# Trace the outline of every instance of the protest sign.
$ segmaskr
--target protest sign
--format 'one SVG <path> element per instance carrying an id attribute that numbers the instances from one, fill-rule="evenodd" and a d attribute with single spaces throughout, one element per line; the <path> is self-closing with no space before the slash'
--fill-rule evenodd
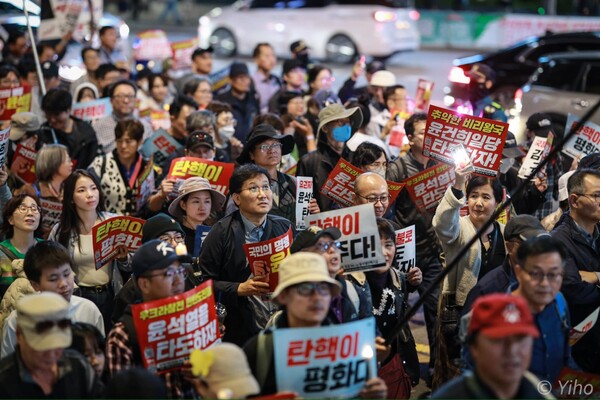
<path id="1" fill-rule="evenodd" d="M 10 127 L 6 129 L 1 131 L 0 132 L 0 168 L 1 168 L 5 165 L 9 146 L 10 128 Z"/>
<path id="2" fill-rule="evenodd" d="M 92 229 L 92 233 L 94 257 L 96 269 L 100 268 L 107 263 L 117 255 L 118 247 L 125 246 L 129 251 L 134 252 L 141 246 L 142 231 L 142 227 L 145 221 L 141 219 L 129 216 L 116 216 L 107 219 L 95 225 Z"/>
<path id="3" fill-rule="evenodd" d="M 600 307 L 596 309 L 588 316 L 576 326 L 571 328 L 569 335 L 569 343 L 571 347 L 576 344 L 587 332 L 593 328 L 597 321 L 600 310 Z"/>
<path id="4" fill-rule="evenodd" d="M 524 160 L 518 173 L 518 177 L 522 179 L 527 179 L 538 165 L 546 158 L 550 151 L 553 139 L 553 135 L 550 131 L 547 138 L 536 136 L 535 137 Z"/>
<path id="5" fill-rule="evenodd" d="M 140 350 L 145 368 L 154 373 L 164 373 L 181 367 L 189 358 L 190 352 L 195 349 L 203 350 L 220 341 L 212 280 L 208 280 L 200 285 L 184 293 L 163 299 L 132 305 L 132 312 Z"/>
<path id="6" fill-rule="evenodd" d="M 13 173 L 21 180 L 26 183 L 32 183 L 36 180 L 35 173 L 35 162 L 37 153 L 36 150 L 18 143 L 13 158 L 10 168 Z"/>
<path id="7" fill-rule="evenodd" d="M 422 210 L 426 210 L 436 207 L 443 196 L 448 186 L 452 184 L 455 180 L 455 175 L 454 168 L 447 164 L 438 164 L 427 169 L 405 180 L 406 187 L 413 201 L 418 208 Z"/>
<path id="8" fill-rule="evenodd" d="M 292 230 L 290 226 L 287 232 L 277 237 L 265 241 L 254 243 L 249 243 L 243 244 L 244 251 L 251 269 L 254 276 L 259 276 L 266 275 L 266 280 L 269 284 L 270 293 L 274 291 L 278 282 L 278 273 L 279 265 L 290 253 L 291 244 L 293 240 Z"/>
<path id="9" fill-rule="evenodd" d="M 194 51 L 198 46 L 198 40 L 195 38 L 186 40 L 174 42 L 171 43 L 172 59 L 172 70 L 180 70 L 184 69 L 191 68 L 192 64 L 192 55 Z"/>
<path id="10" fill-rule="evenodd" d="M 103 14 L 103 0 L 41 0 L 41 19 L 38 31 L 38 39 L 41 41 L 60 39 L 69 32 L 73 32 L 73 40 L 80 42 L 87 38 L 87 41 L 94 34 L 91 31 L 91 26 L 98 27 L 102 26 L 100 21 Z"/>
<path id="11" fill-rule="evenodd" d="M 415 97 L 415 112 L 427 112 L 429 107 L 431 97 L 434 85 L 434 82 L 419 78 L 417 86 L 417 91 Z"/>
<path id="12" fill-rule="evenodd" d="M 143 171 L 138 176 L 134 185 L 134 196 L 136 203 L 136 210 L 141 210 L 144 204 L 145 204 L 155 187 L 155 183 L 154 166 L 152 160 L 149 160 L 146 165 Z"/>
<path id="13" fill-rule="evenodd" d="M 600 375 L 590 373 L 581 371 L 576 371 L 569 368 L 563 368 L 556 382 L 555 381 L 552 388 L 558 399 L 596 399 L 600 398 Z M 547 393 L 549 393 L 549 387 L 545 386 L 538 386 L 544 390 L 548 389 Z M 540 383 L 545 382 L 549 381 L 541 381 Z"/>
<path id="14" fill-rule="evenodd" d="M 296 229 L 302 229 L 306 228 L 306 224 L 304 220 L 307 215 L 309 215 L 309 205 L 310 201 L 313 197 L 313 177 L 297 177 L 296 180 Z"/>
<path id="15" fill-rule="evenodd" d="M 230 66 L 226 66 L 226 67 L 214 72 L 209 75 L 209 80 L 211 83 L 211 87 L 214 92 L 226 86 L 230 83 L 229 74 Z"/>
<path id="16" fill-rule="evenodd" d="M 171 125 L 170 115 L 168 111 L 164 110 L 151 110 L 150 112 L 149 121 L 153 130 L 155 131 L 159 129 L 163 129 L 166 130 L 170 129 Z"/>
<path id="17" fill-rule="evenodd" d="M 171 46 L 165 31 L 158 29 L 153 30 L 148 30 L 138 33 L 133 42 L 132 46 L 134 53 L 134 58 L 137 60 L 163 60 L 172 57 Z"/>
<path id="18" fill-rule="evenodd" d="M 567 141 L 563 147 L 562 152 L 573 158 L 581 158 L 588 154 L 600 152 L 600 126 L 587 120 L 583 125 L 578 122 L 579 118 L 569 113 L 564 131 L 567 132 L 574 126 L 576 127 L 576 133 Z"/>
<path id="19" fill-rule="evenodd" d="M 502 156 L 506 135 L 508 131 L 508 124 L 502 122 L 459 113 L 455 111 L 448 110 L 433 105 L 429 109 L 423 148 L 423 155 L 454 166 L 453 150 L 457 145 L 462 144 L 470 155 L 474 169 L 474 173 L 486 176 L 496 177 Z"/>
<path id="20" fill-rule="evenodd" d="M 375 321 L 373 317 L 357 321 L 331 326 L 277 329 L 273 331 L 273 343 L 277 391 L 292 391 L 297 393 L 299 398 L 356 398 L 367 381 L 377 375 L 376 360 L 373 356 L 375 340 Z"/>
<path id="21" fill-rule="evenodd" d="M 183 146 L 163 129 L 158 129 L 149 139 L 145 141 L 139 151 L 147 158 L 153 157 L 154 164 L 161 165 L 170 155 L 183 147 Z"/>
<path id="22" fill-rule="evenodd" d="M 230 163 L 226 163 L 191 157 L 181 157 L 173 160 L 171 164 L 167 178 L 177 181 L 178 185 L 186 179 L 192 177 L 204 177 L 211 183 L 211 187 L 226 196 L 229 189 L 229 181 L 234 169 L 234 164 Z"/>
<path id="23" fill-rule="evenodd" d="M 416 265 L 416 245 L 415 226 L 413 225 L 406 228 L 395 231 L 396 237 L 396 243 L 395 264 L 400 272 L 407 273 L 410 269 Z"/>
<path id="24" fill-rule="evenodd" d="M 28 86 L 19 86 L 21 87 L 0 89 L 0 121 L 9 121 L 14 113 L 27 112 L 31 110 L 31 88 Z"/>
<path id="25" fill-rule="evenodd" d="M 101 99 L 84 102 L 77 103 L 73 104 L 71 111 L 72 116 L 86 121 L 90 121 L 102 118 L 111 114 L 112 112 L 112 105 L 109 98 L 101 98 Z"/>
<path id="26" fill-rule="evenodd" d="M 63 207 L 61 202 L 49 200 L 40 196 L 40 206 L 42 209 L 42 217 L 41 222 L 42 230 L 49 233 L 54 226 L 55 225 L 60 222 L 60 218 L 62 213 Z"/>
<path id="27" fill-rule="evenodd" d="M 339 240 L 341 244 L 341 262 L 345 273 L 369 270 L 386 265 L 382 252 L 380 239 L 377 227 L 374 208 L 372 204 L 363 204 L 356 206 L 309 215 L 305 219 L 308 226 L 315 225 L 324 229 L 335 226 L 343 233 Z"/>
<path id="28" fill-rule="evenodd" d="M 201 249 L 202 244 L 204 240 L 210 231 L 211 227 L 210 226 L 202 225 L 197 225 L 195 233 L 194 249 L 193 253 L 193 257 L 198 257 Z"/>

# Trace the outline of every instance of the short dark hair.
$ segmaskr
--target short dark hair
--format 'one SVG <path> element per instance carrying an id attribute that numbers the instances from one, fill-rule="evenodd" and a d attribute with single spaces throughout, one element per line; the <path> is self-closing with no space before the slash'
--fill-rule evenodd
<path id="1" fill-rule="evenodd" d="M 415 132 L 415 124 L 422 121 L 426 121 L 427 119 L 427 114 L 425 113 L 419 112 L 412 115 L 406 120 L 404 124 L 405 132 L 407 136 L 413 136 Z"/>
<path id="2" fill-rule="evenodd" d="M 43 111 L 49 114 L 57 114 L 68 111 L 72 106 L 72 95 L 67 91 L 63 89 L 54 88 L 49 90 L 43 97 L 41 106 Z"/>
<path id="3" fill-rule="evenodd" d="M 251 127 L 251 131 L 260 124 L 267 124 L 272 126 L 276 130 L 280 132 L 284 132 L 284 123 L 283 118 L 284 116 L 280 117 L 280 116 L 274 113 L 266 113 L 264 114 L 259 114 L 255 116 Z"/>
<path id="4" fill-rule="evenodd" d="M 503 187 L 498 179 L 489 178 L 481 176 L 475 176 L 468 181 L 466 189 L 466 193 L 467 199 L 471 192 L 477 188 L 487 185 L 491 186 L 495 200 L 498 204 L 502 202 L 503 196 Z"/>
<path id="5" fill-rule="evenodd" d="M 233 112 L 233 110 L 230 104 L 228 103 L 223 102 L 215 100 L 211 101 L 207 106 L 206 109 L 214 113 L 215 116 L 218 117 L 218 115 L 224 112 Z"/>
<path id="6" fill-rule="evenodd" d="M 134 82 L 131 81 L 126 79 L 120 79 L 113 83 L 108 87 L 108 91 L 107 93 L 109 98 L 112 98 L 117 87 L 123 85 L 129 85 L 134 91 L 134 93 L 137 93 L 137 87 Z"/>
<path id="7" fill-rule="evenodd" d="M 25 256 L 23 267 L 25 273 L 28 279 L 33 282 L 39 283 L 40 281 L 42 270 L 51 268 L 55 269 L 67 263 L 73 271 L 74 268 L 73 262 L 68 250 L 62 245 L 55 241 L 41 241 L 30 247 Z"/>
<path id="8" fill-rule="evenodd" d="M 169 78 L 164 75 L 155 73 L 151 73 L 148 77 L 148 90 L 151 91 L 156 84 L 156 80 L 160 79 L 161 80 L 162 80 L 163 85 L 167 86 L 169 82 Z"/>
<path id="9" fill-rule="evenodd" d="M 144 126 L 139 120 L 135 119 L 126 119 L 118 121 L 115 127 L 115 139 L 117 140 L 128 134 L 130 138 L 134 139 L 139 142 L 143 138 L 144 132 Z"/>
<path id="10" fill-rule="evenodd" d="M 8 222 L 9 220 L 17 209 L 23 202 L 28 197 L 33 199 L 39 207 L 39 202 L 36 196 L 32 196 L 25 193 L 20 194 L 16 195 L 9 200 L 4 207 L 2 215 L 3 217 L 2 225 L 0 227 L 0 233 L 2 233 L 5 238 L 9 239 L 13 237 L 14 233 L 14 226 Z M 41 214 L 40 216 L 40 226 L 41 224 Z"/>
<path id="11" fill-rule="evenodd" d="M 7 47 L 11 44 L 15 44 L 18 39 L 22 37 L 24 38 L 25 37 L 25 33 L 23 31 L 19 30 L 13 30 L 9 35 L 9 36 L 6 43 L 7 43 Z"/>
<path id="12" fill-rule="evenodd" d="M 5 78 L 11 72 L 13 72 L 17 77 L 21 77 L 19 71 L 14 65 L 10 64 L 0 64 L 0 78 Z"/>
<path id="13" fill-rule="evenodd" d="M 517 251 L 517 259 L 520 265 L 524 265 L 528 257 L 549 253 L 558 253 L 562 260 L 562 264 L 564 267 L 564 263 L 568 257 L 568 255 L 562 243 L 558 240 L 549 235 L 543 235 L 541 236 L 531 238 L 521 243 Z"/>
<path id="14" fill-rule="evenodd" d="M 395 241 L 395 232 L 393 227 L 391 223 L 387 219 L 381 218 L 377 218 L 377 225 L 379 236 L 383 239 L 390 239 Z"/>
<path id="15" fill-rule="evenodd" d="M 264 42 L 260 42 L 262 43 L 259 43 L 254 47 L 252 55 L 253 58 L 257 58 L 260 54 L 262 47 L 268 47 L 272 48 L 272 46 L 270 43 Z"/>
<path id="16" fill-rule="evenodd" d="M 239 168 L 235 169 L 230 179 L 229 185 L 229 189 L 231 193 L 240 193 L 242 189 L 244 182 L 257 176 L 261 174 L 269 178 L 269 174 L 266 169 L 257 165 L 253 163 L 249 163 L 241 166 Z"/>
<path id="17" fill-rule="evenodd" d="M 99 65 L 99 66 L 95 73 L 96 79 L 104 79 L 107 74 L 111 72 L 120 72 L 119 68 L 115 65 L 111 63 L 106 63 Z"/>
<path id="18" fill-rule="evenodd" d="M 178 95 L 173 101 L 170 105 L 169 110 L 170 117 L 177 118 L 181 112 L 184 106 L 188 106 L 196 110 L 198 109 L 198 105 L 196 101 L 192 98 L 188 96 L 184 95 Z"/>
<path id="19" fill-rule="evenodd" d="M 100 53 L 99 49 L 98 49 L 91 47 L 84 47 L 81 51 L 81 56 L 83 61 L 85 59 L 85 55 L 89 52 L 92 51 L 99 55 Z"/>
<path id="20" fill-rule="evenodd" d="M 113 29 L 111 30 L 115 30 L 117 29 L 113 26 L 102 26 L 99 31 L 99 36 L 103 36 L 108 30 Z"/>
<path id="21" fill-rule="evenodd" d="M 383 94 L 384 102 L 387 102 L 388 98 L 394 94 L 398 89 L 404 89 L 406 88 L 402 85 L 397 84 L 392 86 L 384 88 Z"/>
<path id="22" fill-rule="evenodd" d="M 103 335 L 95 326 L 88 323 L 82 322 L 74 322 L 71 327 L 72 333 L 72 343 L 69 348 L 75 350 L 79 352 L 83 355 L 85 355 L 86 343 L 88 338 L 93 338 L 97 345 L 99 350 L 104 351 L 105 339 Z"/>
<path id="23" fill-rule="evenodd" d="M 383 155 L 384 155 L 387 162 L 388 158 L 384 150 L 379 146 L 373 143 L 369 142 L 362 142 L 356 149 L 353 153 L 351 158 L 350 163 L 360 168 L 373 163 Z"/>
<path id="24" fill-rule="evenodd" d="M 567 184 L 568 195 L 582 193 L 585 191 L 584 185 L 584 181 L 585 177 L 590 176 L 594 176 L 600 179 L 600 171 L 596 169 L 586 169 L 576 170 L 569 178 Z"/>

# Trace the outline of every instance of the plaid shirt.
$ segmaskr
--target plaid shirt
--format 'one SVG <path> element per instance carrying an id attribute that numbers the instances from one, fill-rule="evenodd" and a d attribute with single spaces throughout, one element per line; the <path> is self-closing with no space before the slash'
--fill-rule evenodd
<path id="1" fill-rule="evenodd" d="M 129 119 L 127 118 L 118 118 L 113 114 L 112 114 L 91 122 L 92 126 L 95 130 L 99 146 L 101 146 L 104 153 L 107 154 L 113 151 L 116 147 L 115 130 L 116 125 L 119 120 Z M 152 136 L 153 132 L 152 128 L 148 122 L 143 119 L 138 119 L 144 127 L 143 141 L 144 141 Z M 130 118 L 135 119 L 132 115 Z"/>
<path id="2" fill-rule="evenodd" d="M 136 365 L 135 363 L 128 332 L 122 322 L 118 322 L 113 327 L 107 336 L 106 345 L 106 356 L 110 375 L 113 376 L 120 371 L 135 367 L 143 367 L 143 365 Z M 191 383 L 185 380 L 181 372 L 177 371 L 159 375 L 166 382 L 168 397 L 172 399 L 191 398 L 196 398 L 198 397 Z"/>

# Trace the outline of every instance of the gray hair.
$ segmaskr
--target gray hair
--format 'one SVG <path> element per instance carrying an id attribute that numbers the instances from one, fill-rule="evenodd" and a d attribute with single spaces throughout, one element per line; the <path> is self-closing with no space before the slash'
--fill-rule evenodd
<path id="1" fill-rule="evenodd" d="M 46 144 L 38 151 L 35 162 L 35 173 L 37 180 L 44 182 L 50 181 L 55 173 L 57 173 L 62 163 L 65 161 L 69 154 L 67 147 L 61 144 Z"/>
<path id="2" fill-rule="evenodd" d="M 216 117 L 214 113 L 210 111 L 206 110 L 199 110 L 193 112 L 187 117 L 186 122 L 186 128 L 187 132 L 192 132 L 198 130 L 203 130 L 202 128 L 210 124 L 217 132 L 216 123 Z"/>

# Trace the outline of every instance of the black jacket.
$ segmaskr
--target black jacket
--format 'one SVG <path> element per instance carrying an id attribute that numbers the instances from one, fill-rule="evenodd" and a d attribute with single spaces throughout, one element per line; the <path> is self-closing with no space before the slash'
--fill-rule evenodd
<path id="1" fill-rule="evenodd" d="M 69 134 L 57 129 L 52 130 L 49 126 L 47 122 L 43 125 L 38 137 L 40 142 L 46 144 L 50 144 L 57 143 L 65 145 L 68 149 L 69 154 L 72 160 L 76 160 L 76 164 L 75 168 L 82 169 L 86 169 L 92 162 L 99 153 L 99 148 L 96 133 L 90 124 L 75 117 L 71 117 L 74 123 L 73 127 L 73 131 Z M 56 143 L 51 132 L 54 131 L 56 138 Z"/>
<path id="2" fill-rule="evenodd" d="M 513 283 L 517 282 L 507 257 L 506 256 L 504 263 L 489 272 L 482 278 L 476 284 L 469 293 L 462 309 L 462 315 L 466 314 L 471 310 L 472 306 L 476 299 L 484 295 L 495 293 L 506 293 L 509 288 Z"/>
<path id="3" fill-rule="evenodd" d="M 325 184 L 329 175 L 337 163 L 340 157 L 330 146 L 320 141 L 317 150 L 302 157 L 298 163 L 297 168 L 296 176 L 306 176 L 313 177 L 313 195 L 317 202 L 322 212 L 332 210 L 334 202 L 327 197 L 321 194 L 320 190 Z"/>
<path id="4" fill-rule="evenodd" d="M 252 275 L 243 248 L 245 241 L 245 230 L 240 211 L 237 210 L 217 222 L 211 229 L 204 241 L 199 257 L 200 268 L 205 279 L 213 279 L 216 292 L 216 299 L 227 307 L 227 315 L 225 320 L 226 332 L 224 336 L 224 341 L 234 343 L 241 346 L 251 337 L 259 332 L 255 327 L 253 310 L 247 297 L 242 297 L 237 295 L 239 284 L 246 281 Z M 289 220 L 269 214 L 267 220 L 261 241 L 267 240 L 284 234 L 292 226 Z"/>

